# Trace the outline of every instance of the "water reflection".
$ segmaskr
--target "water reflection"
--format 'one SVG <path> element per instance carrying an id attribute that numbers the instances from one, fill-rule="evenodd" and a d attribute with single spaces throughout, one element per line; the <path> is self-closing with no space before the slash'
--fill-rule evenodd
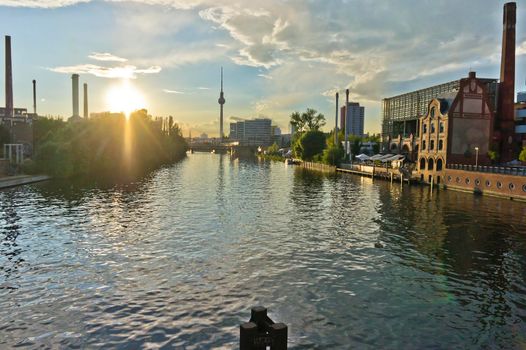
<path id="1" fill-rule="evenodd" d="M 412 187 L 347 175 L 324 175 L 277 163 L 209 154 L 194 154 L 178 164 L 160 170 L 135 183 L 110 186 L 76 183 L 44 183 L 0 192 L 0 262 L 0 349 L 21 345 L 32 347 L 143 348 L 150 347 L 193 348 L 235 348 L 239 323 L 247 319 L 250 305 L 263 304 L 270 308 L 272 318 L 289 324 L 291 348 L 488 348 L 519 348 L 525 345 L 526 323 L 526 206 L 520 203 L 447 191 L 430 193 L 428 188 Z M 385 248 L 375 248 L 375 242 L 382 242 Z"/>

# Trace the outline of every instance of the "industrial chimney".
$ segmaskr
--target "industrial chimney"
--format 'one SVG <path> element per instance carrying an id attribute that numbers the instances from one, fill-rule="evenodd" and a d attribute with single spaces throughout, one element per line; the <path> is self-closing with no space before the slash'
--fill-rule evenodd
<path id="1" fill-rule="evenodd" d="M 88 119 L 88 87 L 87 83 L 84 83 L 83 87 L 84 89 L 84 98 L 83 100 L 84 104 L 83 117 L 86 119 Z"/>
<path id="2" fill-rule="evenodd" d="M 5 36 L 5 94 L 6 100 L 5 104 L 6 110 L 5 117 L 9 118 L 13 117 L 14 113 L 13 106 L 13 99 L 12 76 L 12 71 L 11 48 L 11 36 Z"/>
<path id="3" fill-rule="evenodd" d="M 79 111 L 79 75 L 77 74 L 73 74 L 72 77 L 72 97 L 73 109 L 73 113 L 72 117 L 75 118 L 80 118 Z"/>
<path id="4" fill-rule="evenodd" d="M 33 112 L 36 116 L 37 113 L 36 102 L 36 80 L 32 80 L 33 88 Z"/>
<path id="5" fill-rule="evenodd" d="M 500 131 L 501 155 L 501 161 L 505 162 L 512 160 L 514 155 L 513 149 L 514 127 L 514 91 L 515 69 L 516 23 L 516 2 L 509 2 L 504 5 L 503 22 L 502 57 L 501 58 L 501 70 L 498 100 L 498 113 L 497 126 Z"/>

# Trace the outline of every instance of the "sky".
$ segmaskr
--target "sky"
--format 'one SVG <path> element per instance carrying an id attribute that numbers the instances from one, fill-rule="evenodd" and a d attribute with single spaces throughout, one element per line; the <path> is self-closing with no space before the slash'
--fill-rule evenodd
<path id="1" fill-rule="evenodd" d="M 500 68 L 503 0 L 397 0 L 383 1 L 361 0 L 271 0 L 258 1 L 236 0 L 49 0 L 0 0 L 0 33 L 12 36 L 14 106 L 32 109 L 32 80 L 37 79 L 37 110 L 40 115 L 68 117 L 72 115 L 71 96 L 71 73 L 80 73 L 80 82 L 89 84 L 89 112 L 100 112 L 118 108 L 107 99 L 124 85 L 132 87 L 137 97 L 134 101 L 154 116 L 173 116 L 185 133 L 218 135 L 219 109 L 220 67 L 224 66 L 225 114 L 225 130 L 229 129 L 228 122 L 243 118 L 268 117 L 286 133 L 291 112 L 313 108 L 324 114 L 327 120 L 326 131 L 334 126 L 335 105 L 334 93 L 340 91 L 340 106 L 346 88 L 350 88 L 350 99 L 365 106 L 365 131 L 375 133 L 381 130 L 381 99 L 467 76 L 471 69 L 480 77 L 499 78 Z M 516 90 L 525 90 L 526 20 L 526 5 L 518 2 L 517 35 Z M 0 87 L 0 95 L 4 96 L 4 83 Z M 0 61 L 4 66 L 3 52 Z"/>

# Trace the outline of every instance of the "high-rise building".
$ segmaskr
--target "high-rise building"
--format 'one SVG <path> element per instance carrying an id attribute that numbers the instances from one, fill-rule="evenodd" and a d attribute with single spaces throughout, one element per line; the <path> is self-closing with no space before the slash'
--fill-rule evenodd
<path id="1" fill-rule="evenodd" d="M 358 103 L 354 102 L 349 102 L 347 106 L 349 110 L 347 114 L 344 106 L 342 106 L 340 110 L 341 117 L 340 122 L 341 129 L 343 130 L 347 129 L 347 134 L 349 135 L 363 137 L 364 133 L 364 126 L 365 108 Z M 345 119 L 346 114 L 348 120 Z"/>
<path id="2" fill-rule="evenodd" d="M 259 118 L 255 119 L 238 121 L 230 124 L 230 140 L 240 141 L 240 144 L 264 146 L 271 144 L 273 139 L 272 134 L 271 120 L 266 118 Z"/>

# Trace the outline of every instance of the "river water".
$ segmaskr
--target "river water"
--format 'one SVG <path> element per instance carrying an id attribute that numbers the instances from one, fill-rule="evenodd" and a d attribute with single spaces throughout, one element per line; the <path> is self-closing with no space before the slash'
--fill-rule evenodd
<path id="1" fill-rule="evenodd" d="M 96 187 L 74 182 L 49 182 L 0 191 L 0 348 L 125 348 L 228 349 L 237 347 L 239 324 L 249 320 L 251 306 L 268 306 L 271 319 L 288 324 L 290 349 L 465 348 L 526 348 L 526 204 L 450 191 L 430 192 L 428 187 L 406 186 L 349 175 L 327 176 L 278 163 L 233 159 L 225 155 L 193 154 L 181 162 L 155 172 L 137 183 L 108 187 Z"/>

